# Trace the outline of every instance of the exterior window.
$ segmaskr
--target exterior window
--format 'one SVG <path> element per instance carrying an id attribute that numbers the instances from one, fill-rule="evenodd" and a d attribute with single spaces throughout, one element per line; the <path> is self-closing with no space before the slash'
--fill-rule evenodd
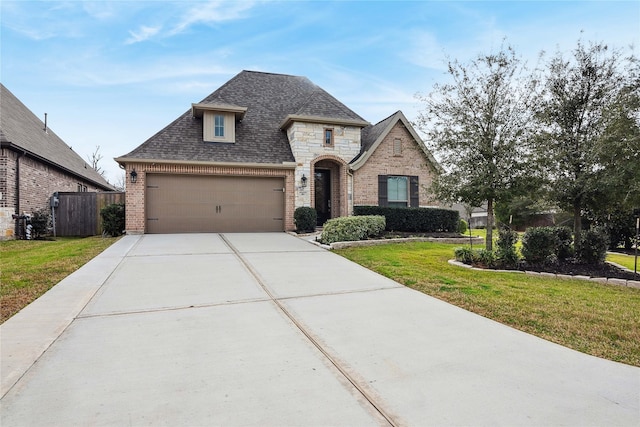
<path id="1" fill-rule="evenodd" d="M 224 127 L 224 123 L 225 119 L 223 115 L 215 115 L 214 118 L 214 136 L 217 137 L 223 137 L 225 136 Z"/>
<path id="2" fill-rule="evenodd" d="M 393 143 L 393 156 L 402 156 L 402 140 L 400 139 L 395 139 Z"/>
<path id="3" fill-rule="evenodd" d="M 388 206 L 393 207 L 406 207 L 410 205 L 408 203 L 409 199 L 408 188 L 409 190 L 408 181 L 408 177 L 404 176 L 389 176 L 387 179 L 387 188 Z"/>
<path id="4" fill-rule="evenodd" d="M 333 136 L 333 129 L 325 129 L 324 132 L 324 145 L 327 146 L 332 146 L 334 145 Z"/>
<path id="5" fill-rule="evenodd" d="M 419 189 L 419 176 L 385 175 L 378 175 L 378 206 L 403 207 L 419 207 L 420 198 Z"/>
<path id="6" fill-rule="evenodd" d="M 233 114 L 229 114 L 217 111 L 213 112 L 206 111 L 203 115 L 203 140 L 206 142 L 217 142 L 231 143 L 235 142 L 235 123 Z"/>

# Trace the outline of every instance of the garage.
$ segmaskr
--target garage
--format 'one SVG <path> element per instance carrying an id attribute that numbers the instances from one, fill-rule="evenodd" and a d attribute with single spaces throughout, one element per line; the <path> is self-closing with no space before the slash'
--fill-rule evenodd
<path id="1" fill-rule="evenodd" d="M 284 230 L 284 210 L 285 206 L 284 177 L 256 177 L 146 174 L 146 233 L 240 232 L 267 232 Z"/>

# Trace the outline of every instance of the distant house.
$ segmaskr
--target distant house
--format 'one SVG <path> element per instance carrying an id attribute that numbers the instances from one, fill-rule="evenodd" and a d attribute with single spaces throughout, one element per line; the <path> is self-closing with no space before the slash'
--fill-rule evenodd
<path id="1" fill-rule="evenodd" d="M 431 204 L 426 190 L 440 167 L 400 110 L 373 126 L 328 93 L 304 77 L 260 72 L 243 71 L 201 101 L 193 104 L 188 111 L 129 153 L 116 159 L 127 170 L 126 225 L 128 233 L 231 232 L 242 231 L 279 231 L 295 229 L 293 215 L 296 208 L 306 206 L 316 208 L 319 226 L 328 219 L 351 214 L 355 205 L 416 206 Z"/>
<path id="2" fill-rule="evenodd" d="M 0 86 L 0 238 L 5 239 L 15 237 L 17 222 L 12 215 L 30 214 L 39 209 L 48 207 L 50 198 L 54 192 L 113 191 L 113 187 L 37 117 L 1 83 Z"/>

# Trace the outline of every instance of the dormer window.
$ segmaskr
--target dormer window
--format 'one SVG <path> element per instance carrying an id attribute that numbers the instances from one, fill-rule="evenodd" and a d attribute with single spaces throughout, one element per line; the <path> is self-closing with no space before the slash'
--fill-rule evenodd
<path id="1" fill-rule="evenodd" d="M 215 114 L 214 117 L 214 136 L 217 138 L 224 138 L 225 134 L 224 125 L 225 118 L 224 115 Z"/>
<path id="2" fill-rule="evenodd" d="M 192 104 L 192 112 L 194 117 L 198 118 L 202 117 L 203 135 L 203 142 L 216 142 L 235 143 L 235 133 L 236 123 L 242 120 L 248 108 L 224 104 Z"/>

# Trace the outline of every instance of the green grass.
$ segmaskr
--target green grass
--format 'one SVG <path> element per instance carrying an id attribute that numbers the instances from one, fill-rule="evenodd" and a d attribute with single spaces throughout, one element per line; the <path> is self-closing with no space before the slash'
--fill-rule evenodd
<path id="1" fill-rule="evenodd" d="M 54 240 L 16 240 L 0 242 L 0 323 L 5 321 L 21 309 L 40 296 L 68 275 L 82 266 L 116 241 L 114 238 L 103 238 L 98 236 L 85 238 L 58 238 Z"/>
<path id="2" fill-rule="evenodd" d="M 342 249 L 335 252 L 362 265 L 410 287 L 468 310 L 529 333 L 588 354 L 640 367 L 640 289 L 611 285 L 605 285 L 589 281 L 546 278 L 514 273 L 500 273 L 489 271 L 473 271 L 447 264 L 447 260 L 453 258 L 454 245 L 425 242 Z"/>
<path id="3" fill-rule="evenodd" d="M 608 253 L 606 258 L 607 260 L 615 263 L 625 267 L 633 271 L 634 267 L 635 257 L 629 255 L 614 253 Z M 640 271 L 640 257 L 639 255 L 637 270 Z"/>

